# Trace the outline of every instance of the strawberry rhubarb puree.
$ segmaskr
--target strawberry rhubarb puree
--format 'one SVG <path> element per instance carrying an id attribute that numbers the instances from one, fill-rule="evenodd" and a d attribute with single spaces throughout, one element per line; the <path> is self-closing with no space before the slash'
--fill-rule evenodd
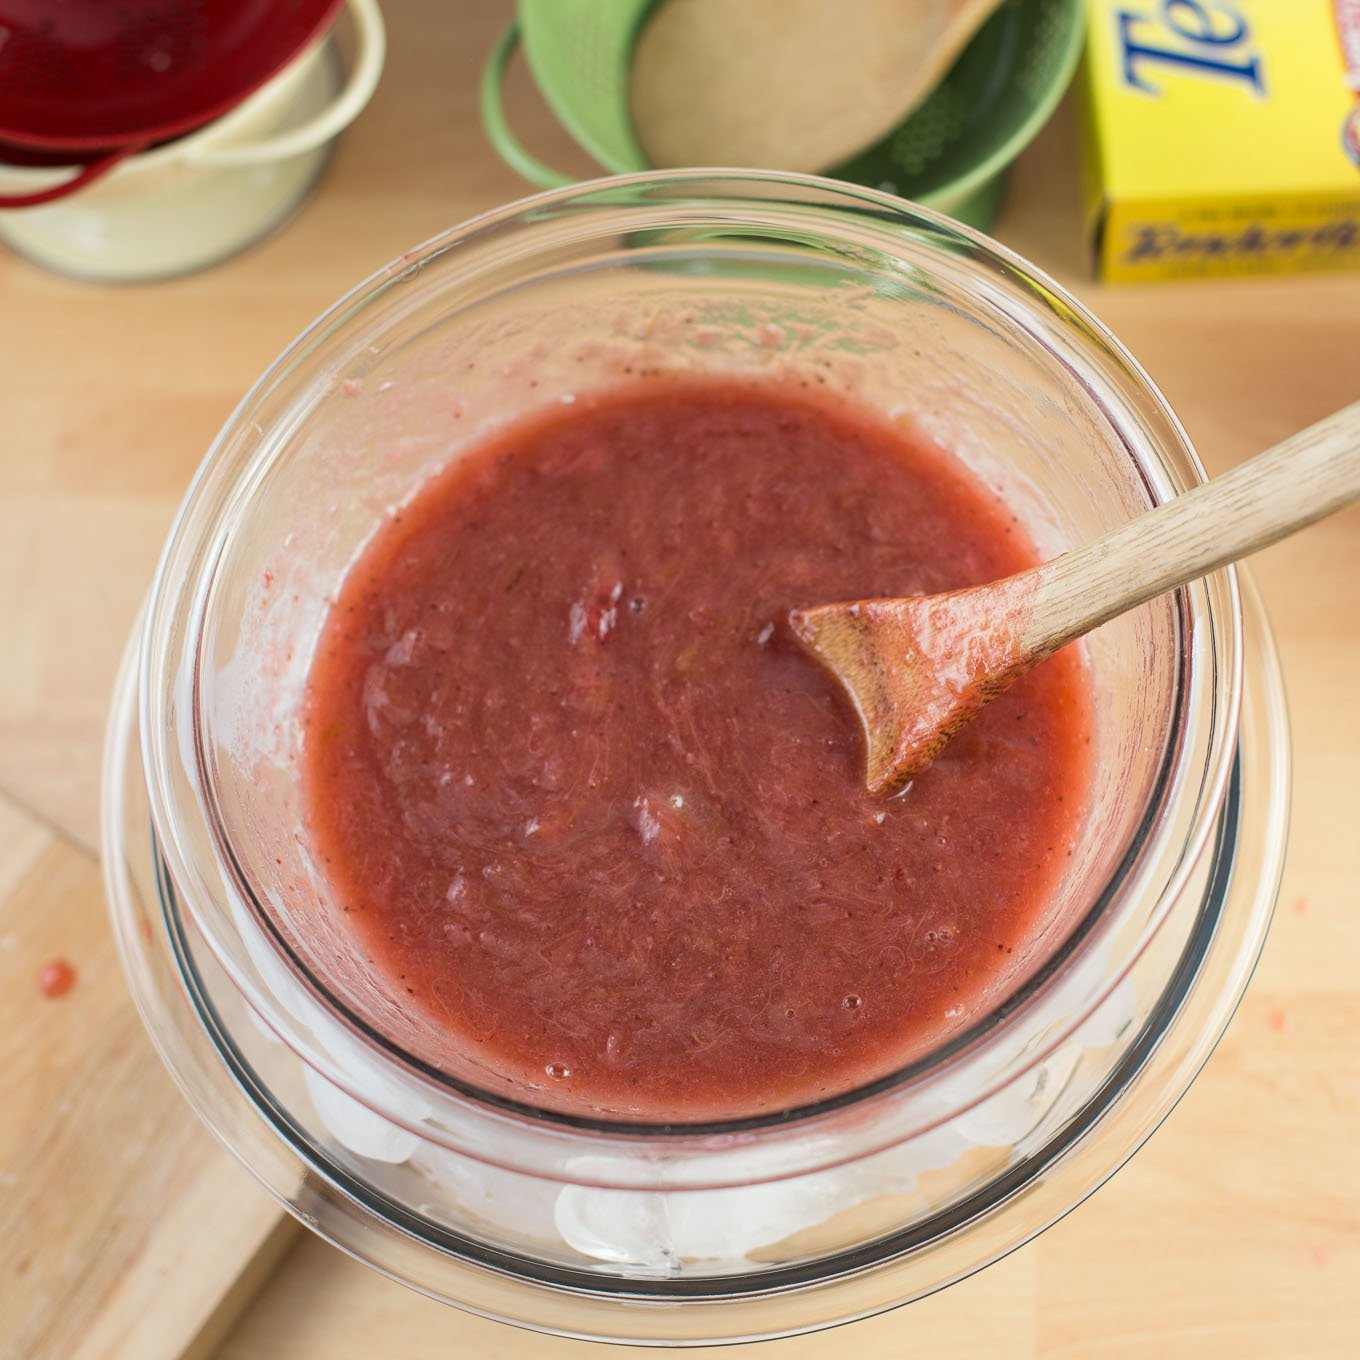
<path id="1" fill-rule="evenodd" d="M 447 1037 L 449 1067 L 468 1054 L 560 1108 L 660 1120 L 740 1117 L 816 1100 L 888 1073 L 966 1022 L 1042 924 L 1081 822 L 1088 783 L 1090 696 L 1079 656 L 1060 653 L 991 705 L 899 799 L 876 801 L 863 790 L 863 750 L 852 712 L 831 681 L 790 639 L 789 609 L 837 599 L 940 591 L 990 580 L 1034 564 L 1036 551 L 1008 508 L 948 456 L 887 426 L 790 389 L 705 383 L 627 389 L 522 421 L 449 469 L 381 529 L 342 585 L 313 663 L 306 710 L 304 787 L 310 842 L 348 916 L 357 945 Z"/>

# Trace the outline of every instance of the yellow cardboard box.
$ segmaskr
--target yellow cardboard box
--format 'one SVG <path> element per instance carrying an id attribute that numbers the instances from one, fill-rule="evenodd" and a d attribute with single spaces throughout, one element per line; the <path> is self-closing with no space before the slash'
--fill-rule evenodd
<path id="1" fill-rule="evenodd" d="M 1096 272 L 1111 281 L 1360 267 L 1360 0 L 1088 0 L 1088 38 L 1082 79 L 1089 239 Z"/>

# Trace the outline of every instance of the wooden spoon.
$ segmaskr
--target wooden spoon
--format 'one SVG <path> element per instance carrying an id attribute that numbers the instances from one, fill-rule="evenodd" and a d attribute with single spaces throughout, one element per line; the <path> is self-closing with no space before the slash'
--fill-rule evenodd
<path id="1" fill-rule="evenodd" d="M 938 755 L 962 725 L 1028 669 L 1086 632 L 1153 597 L 1270 544 L 1360 498 L 1360 405 L 1358 401 L 1223 475 L 1141 515 L 1091 543 L 1030 570 L 987 585 L 931 596 L 838 603 L 791 611 L 789 622 L 795 635 L 841 684 L 857 711 L 866 739 L 866 782 L 871 793 L 889 795 L 900 791 Z"/>

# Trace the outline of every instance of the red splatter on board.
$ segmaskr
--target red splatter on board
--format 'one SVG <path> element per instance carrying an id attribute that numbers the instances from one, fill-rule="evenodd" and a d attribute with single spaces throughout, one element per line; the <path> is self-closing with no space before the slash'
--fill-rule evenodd
<path id="1" fill-rule="evenodd" d="M 1276 1008 L 1268 1012 L 1266 1019 L 1270 1028 L 1277 1033 L 1282 1033 L 1288 1026 L 1288 1016 L 1284 1010 Z"/>
<path id="2" fill-rule="evenodd" d="M 1295 915 L 1300 916 L 1304 916 L 1308 914 L 1310 910 L 1310 903 L 1307 897 L 1301 896 L 1296 899 L 1292 905 L 1292 910 Z"/>
<path id="3" fill-rule="evenodd" d="M 77 971 L 69 961 L 63 958 L 56 958 L 44 965 L 38 975 L 38 988 L 48 999 L 56 999 L 66 995 L 74 988 L 77 980 Z"/>

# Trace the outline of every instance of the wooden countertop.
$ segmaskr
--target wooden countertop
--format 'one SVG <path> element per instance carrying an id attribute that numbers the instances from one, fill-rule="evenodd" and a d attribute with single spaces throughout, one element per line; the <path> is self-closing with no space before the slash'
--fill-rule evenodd
<path id="1" fill-rule="evenodd" d="M 276 1232 L 270 1202 L 185 1115 L 133 1018 L 112 960 L 95 869 L 100 737 L 115 665 L 175 506 L 216 430 L 256 375 L 309 319 L 384 261 L 463 218 L 526 192 L 485 145 L 474 108 L 480 63 L 510 8 L 507 0 L 473 6 L 407 0 L 389 5 L 391 56 L 378 96 L 344 140 L 318 195 L 284 231 L 224 265 L 172 283 L 111 288 L 74 284 L 0 253 L 0 615 L 6 645 L 0 675 L 0 1332 L 0 1356 L 217 1354 L 224 1360 L 366 1360 L 373 1355 L 582 1358 L 600 1348 L 532 1336 L 439 1306 L 369 1272 L 309 1235 Z M 871 1360 L 910 1355 L 1003 1360 L 1162 1357 L 1316 1360 L 1360 1355 L 1360 691 L 1360 510 L 1352 510 L 1260 555 L 1254 564 L 1281 647 L 1292 712 L 1295 776 L 1291 848 L 1279 910 L 1263 962 L 1225 1041 L 1169 1122 L 1110 1186 L 1035 1243 L 942 1295 L 841 1332 L 760 1347 L 769 1360 L 822 1356 L 834 1345 Z M 1083 274 L 1071 120 L 1063 114 L 1021 160 L 997 235 L 1068 285 L 1122 338 L 1173 402 L 1212 473 L 1360 395 L 1360 274 L 1104 289 Z M 120 1177 L 150 1174 L 114 1140 L 72 1133 L 73 1097 L 58 1076 L 103 1110 L 126 1100 L 131 1082 L 151 1093 L 136 1111 L 145 1144 L 177 1167 L 154 1214 L 89 1188 L 116 1164 Z M 516 76 L 509 107 L 527 142 L 568 169 L 587 168 Z M 37 996 L 37 966 L 60 952 L 82 971 L 75 992 L 58 1003 Z"/>

